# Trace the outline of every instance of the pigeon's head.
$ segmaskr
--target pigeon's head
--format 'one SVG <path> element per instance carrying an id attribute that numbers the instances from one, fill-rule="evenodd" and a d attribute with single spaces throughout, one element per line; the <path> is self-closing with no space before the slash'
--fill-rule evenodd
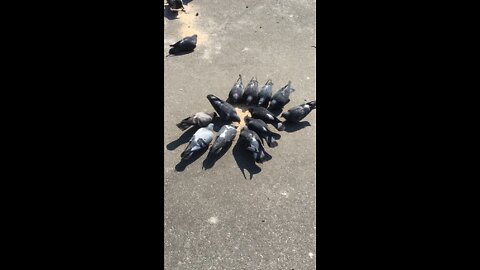
<path id="1" fill-rule="evenodd" d="M 244 118 L 246 124 L 248 125 L 252 119 L 251 117 L 247 116 Z"/>
<path id="2" fill-rule="evenodd" d="M 268 79 L 266 83 L 264 84 L 267 85 L 271 85 L 269 86 L 273 85 L 273 83 L 271 79 Z"/>
<path id="3" fill-rule="evenodd" d="M 211 122 L 207 127 L 208 128 L 206 129 L 213 130 L 214 126 L 213 122 L 212 124 Z"/>
<path id="4" fill-rule="evenodd" d="M 290 112 L 286 111 L 288 112 L 284 112 L 281 114 L 281 118 L 282 117 L 286 119 L 290 114 Z"/>

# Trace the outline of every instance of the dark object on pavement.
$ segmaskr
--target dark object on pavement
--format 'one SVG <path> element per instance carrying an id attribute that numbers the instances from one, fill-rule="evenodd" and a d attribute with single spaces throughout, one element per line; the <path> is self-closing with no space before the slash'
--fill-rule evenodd
<path id="1" fill-rule="evenodd" d="M 280 115 L 288 121 L 293 122 L 298 122 L 300 121 L 308 115 L 312 110 L 316 109 L 316 100 L 291 108 L 286 112 L 285 112 Z"/>
<path id="2" fill-rule="evenodd" d="M 222 120 L 227 121 L 240 122 L 240 119 L 237 113 L 232 105 L 220 99 L 214 95 L 210 94 L 207 98 Z"/>

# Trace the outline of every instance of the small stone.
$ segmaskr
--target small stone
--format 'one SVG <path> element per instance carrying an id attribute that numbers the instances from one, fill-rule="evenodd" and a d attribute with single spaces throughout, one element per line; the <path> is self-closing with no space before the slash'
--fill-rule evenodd
<path id="1" fill-rule="evenodd" d="M 248 6 L 245 7 L 248 8 Z"/>
<path id="2" fill-rule="evenodd" d="M 199 12 L 198 14 L 197 12 L 195 16 L 199 16 Z"/>

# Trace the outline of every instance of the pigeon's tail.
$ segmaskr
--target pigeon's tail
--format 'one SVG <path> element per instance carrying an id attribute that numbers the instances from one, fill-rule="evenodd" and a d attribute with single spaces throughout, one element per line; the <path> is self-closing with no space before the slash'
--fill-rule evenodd
<path id="1" fill-rule="evenodd" d="M 316 101 L 317 100 L 313 101 L 306 103 L 306 104 L 310 106 L 311 110 L 316 109 Z"/>

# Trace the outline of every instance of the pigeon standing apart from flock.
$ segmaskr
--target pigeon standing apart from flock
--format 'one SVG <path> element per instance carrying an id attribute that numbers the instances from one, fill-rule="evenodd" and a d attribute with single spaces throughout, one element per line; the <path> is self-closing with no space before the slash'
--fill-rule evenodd
<path id="1" fill-rule="evenodd" d="M 252 118 L 247 116 L 246 118 L 245 116 L 245 121 L 249 129 L 257 133 L 261 138 L 266 140 L 269 147 L 274 147 L 278 145 L 278 144 L 273 137 L 275 135 L 279 135 L 269 130 L 269 129 L 267 125 L 263 120 L 257 119 Z"/>
<path id="2" fill-rule="evenodd" d="M 220 99 L 214 95 L 211 94 L 207 96 L 207 98 L 213 107 L 219 115 L 222 120 L 227 121 L 237 122 L 240 123 L 240 118 L 232 105 Z"/>
<path id="3" fill-rule="evenodd" d="M 270 105 L 268 108 L 269 110 L 282 109 L 285 105 L 289 103 L 290 101 L 289 97 L 291 93 L 295 91 L 295 89 L 291 87 L 291 81 L 289 81 L 287 85 L 283 87 L 274 94 L 271 101 Z"/>
<path id="4" fill-rule="evenodd" d="M 258 89 L 258 82 L 254 76 L 247 85 L 244 92 L 244 100 L 245 100 L 247 105 L 254 104 L 256 104 L 257 99 L 259 90 Z"/>
<path id="5" fill-rule="evenodd" d="M 176 11 L 180 10 L 184 11 L 185 9 L 182 0 L 167 0 L 167 4 L 169 7 L 171 11 Z"/>
<path id="6" fill-rule="evenodd" d="M 282 114 L 281 116 L 291 122 L 298 122 L 300 121 L 308 115 L 312 110 L 316 109 L 316 100 L 315 100 L 292 108 Z"/>
<path id="7" fill-rule="evenodd" d="M 243 145 L 248 151 L 252 152 L 254 158 L 256 162 L 261 163 L 265 160 L 268 154 L 263 147 L 261 140 L 257 133 L 251 130 L 246 126 L 244 126 L 241 131 L 240 133 L 239 142 L 243 144 Z"/>
<path id="8" fill-rule="evenodd" d="M 231 89 L 229 93 L 229 98 L 232 104 L 240 103 L 242 100 L 242 99 L 244 92 L 244 88 L 242 82 L 242 78 L 240 74 L 239 77 L 236 82 Z"/>
<path id="9" fill-rule="evenodd" d="M 171 49 L 169 50 L 169 54 L 177 54 L 182 53 L 189 52 L 193 51 L 196 47 L 197 41 L 197 36 L 195 33 L 194 35 L 186 37 L 172 45 L 170 45 Z"/>
<path id="10" fill-rule="evenodd" d="M 210 123 L 206 128 L 201 128 L 195 132 L 195 133 L 189 142 L 188 146 L 186 148 L 181 154 L 181 158 L 184 160 L 188 160 L 194 153 L 207 148 L 212 141 L 214 136 L 213 129 L 214 124 Z"/>
<path id="11" fill-rule="evenodd" d="M 230 125 L 224 125 L 220 130 L 217 137 L 215 141 L 210 149 L 210 153 L 216 154 L 220 153 L 224 146 L 232 142 L 236 135 L 237 131 L 237 130 L 234 126 Z"/>
<path id="12" fill-rule="evenodd" d="M 273 83 L 271 79 L 269 79 L 261 89 L 259 92 L 258 97 L 259 98 L 258 102 L 258 106 L 267 107 L 272 96 L 272 87 Z"/>
<path id="13" fill-rule="evenodd" d="M 218 116 L 215 112 L 211 112 L 207 113 L 203 112 L 199 112 L 195 114 L 184 119 L 179 123 L 177 125 L 178 128 L 182 130 L 182 131 L 187 129 L 190 127 L 195 125 L 199 127 L 205 127 L 212 122 L 214 118 Z"/>
<path id="14" fill-rule="evenodd" d="M 269 111 L 265 108 L 261 107 L 253 107 L 249 109 L 249 110 L 251 114 L 252 118 L 260 119 L 267 123 L 271 124 L 279 131 L 281 131 L 285 130 L 285 127 L 280 119 L 279 119 Z"/>

